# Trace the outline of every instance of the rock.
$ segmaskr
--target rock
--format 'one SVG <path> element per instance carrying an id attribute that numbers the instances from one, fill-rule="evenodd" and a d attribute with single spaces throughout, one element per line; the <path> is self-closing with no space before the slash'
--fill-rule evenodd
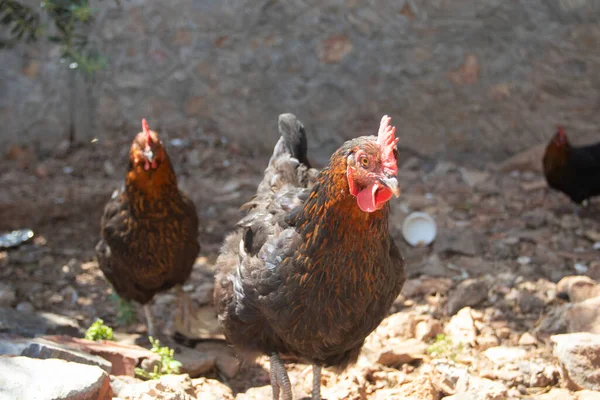
<path id="1" fill-rule="evenodd" d="M 397 387 L 377 390 L 374 397 L 369 397 L 378 400 L 397 399 L 408 400 L 437 400 L 440 398 L 440 394 L 432 384 L 429 378 L 421 375 L 414 380 Z"/>
<path id="2" fill-rule="evenodd" d="M 435 251 L 439 254 L 447 253 L 454 254 L 460 254 L 470 256 L 475 256 L 478 252 L 478 248 L 475 234 L 472 230 L 460 229 L 444 229 L 439 232 L 435 242 Z"/>
<path id="3" fill-rule="evenodd" d="M 567 276 L 560 280 L 557 285 L 557 294 L 566 294 L 571 302 L 576 303 L 581 302 L 594 297 L 600 296 L 600 285 L 590 278 L 586 276 L 577 275 L 575 276 Z"/>
<path id="4" fill-rule="evenodd" d="M 30 343 L 23 351 L 21 355 L 32 358 L 43 359 L 61 359 L 67 361 L 75 362 L 80 364 L 93 365 L 98 366 L 108 373 L 111 373 L 112 364 L 108 361 L 101 357 L 89 354 L 76 350 L 66 348 L 50 341 L 39 338 Z"/>
<path id="5" fill-rule="evenodd" d="M 21 336 L 29 337 L 33 337 L 45 334 L 63 334 L 71 336 L 83 336 L 83 332 L 76 321 L 70 318 L 50 313 L 23 313 L 11 308 L 4 307 L 0 307 L 0 332 L 9 333 Z"/>
<path id="6" fill-rule="evenodd" d="M 538 344 L 538 340 L 531 334 L 527 332 L 525 332 L 525 333 L 521 335 L 518 342 L 519 346 L 531 346 L 536 345 Z"/>
<path id="7" fill-rule="evenodd" d="M 203 377 L 197 379 L 193 379 L 192 382 L 198 400 L 224 400 L 233 399 L 233 396 L 231 388 L 223 383 L 215 379 L 210 379 Z"/>
<path id="8" fill-rule="evenodd" d="M 475 345 L 476 337 L 477 336 L 474 321 L 471 315 L 471 307 L 466 307 L 462 309 L 454 316 L 451 319 L 444 329 L 445 333 L 450 337 L 453 343 L 457 344 L 462 343 L 464 344 Z"/>
<path id="9" fill-rule="evenodd" d="M 498 167 L 499 171 L 503 172 L 518 171 L 525 171 L 542 172 L 542 164 L 540 161 L 543 157 L 547 143 L 540 143 L 540 144 L 519 153 L 502 162 Z"/>
<path id="10" fill-rule="evenodd" d="M 268 399 L 272 397 L 272 389 L 270 385 L 265 386 L 249 388 L 246 392 L 238 394 L 235 398 L 237 400 L 255 400 Z M 294 398 L 298 398 L 300 396 L 294 396 Z M 326 392 L 325 391 L 322 387 L 322 392 Z"/>
<path id="11" fill-rule="evenodd" d="M 448 300 L 447 307 L 448 315 L 453 315 L 461 309 L 467 306 L 475 306 L 487 299 L 488 293 L 488 287 L 486 282 L 481 279 L 467 279 L 462 281 L 450 295 Z"/>
<path id="12" fill-rule="evenodd" d="M 563 304 L 553 308 L 545 315 L 543 315 L 537 323 L 535 328 L 534 333 L 554 334 L 567 333 L 567 322 L 566 315 L 572 306 L 572 304 Z"/>
<path id="13" fill-rule="evenodd" d="M 589 268 L 586 274 L 588 276 L 592 279 L 596 281 L 600 281 L 600 260 L 595 260 L 590 262 Z"/>
<path id="14" fill-rule="evenodd" d="M 554 343 L 554 355 L 561 363 L 563 378 L 567 383 L 567 387 L 574 390 L 588 389 L 597 391 L 600 390 L 600 335 L 589 333 L 570 333 L 572 334 L 555 335 L 550 338 Z"/>
<path id="15" fill-rule="evenodd" d="M 114 166 L 112 162 L 109 160 L 105 160 L 103 164 L 103 169 L 105 174 L 109 177 L 113 176 L 114 175 L 116 171 Z"/>
<path id="16" fill-rule="evenodd" d="M 345 35 L 340 34 L 338 35 L 333 35 L 319 42 L 316 49 L 317 57 L 322 63 L 331 64 L 339 63 L 341 61 L 352 52 L 353 44 L 351 40 Z"/>
<path id="17" fill-rule="evenodd" d="M 184 322 L 182 318 L 175 318 L 175 329 L 184 336 L 191 339 L 216 339 L 221 340 L 225 338 L 218 320 L 216 307 L 211 304 L 206 304 L 195 308 L 191 322 L 189 325 Z"/>
<path id="18" fill-rule="evenodd" d="M 113 395 L 118 398 L 120 393 L 125 390 L 127 386 L 132 385 L 138 384 L 143 382 L 142 380 L 131 376 L 122 375 L 116 376 L 112 375 L 110 376 L 111 382 L 111 386 L 113 391 Z"/>
<path id="19" fill-rule="evenodd" d="M 166 375 L 162 376 L 158 379 L 124 386 L 119 388 L 119 392 L 115 393 L 117 397 L 129 400 L 164 399 L 165 400 L 191 400 L 196 399 L 195 391 L 189 375 L 186 374 L 182 375 Z"/>
<path id="20" fill-rule="evenodd" d="M 442 326 L 441 322 L 430 317 L 422 320 L 417 323 L 414 330 L 415 334 L 415 338 L 421 341 L 427 341 L 435 338 L 438 334 L 442 333 Z"/>
<path id="21" fill-rule="evenodd" d="M 595 297 L 579 303 L 573 304 L 571 308 L 567 311 L 565 316 L 567 325 L 567 332 L 588 332 L 600 334 L 600 297 Z"/>
<path id="22" fill-rule="evenodd" d="M 479 62 L 476 56 L 472 54 L 466 56 L 464 64 L 456 70 L 448 73 L 448 78 L 453 84 L 457 85 L 474 84 L 478 82 L 480 69 Z"/>
<path id="23" fill-rule="evenodd" d="M 175 355 L 175 358 L 182 363 L 181 372 L 186 373 L 192 378 L 198 377 L 210 371 L 215 367 L 216 357 L 214 354 L 205 354 L 193 349 L 186 348 L 181 352 Z"/>
<path id="24" fill-rule="evenodd" d="M 490 348 L 484 351 L 484 355 L 492 362 L 499 365 L 518 360 L 524 358 L 528 352 L 526 350 L 518 347 L 498 346 L 496 347 Z"/>
<path id="25" fill-rule="evenodd" d="M 208 357 L 215 357 L 215 365 L 219 373 L 230 379 L 236 376 L 240 366 L 240 362 L 236 356 L 234 351 L 225 343 L 215 342 L 201 342 L 194 348 L 201 353 Z"/>
<path id="26" fill-rule="evenodd" d="M 419 317 L 414 313 L 401 311 L 393 314 L 383 320 L 381 324 L 377 328 L 368 338 L 367 340 L 371 338 L 377 338 L 382 341 L 382 342 L 391 338 L 396 338 L 407 339 L 412 338 Z"/>
<path id="27" fill-rule="evenodd" d="M 526 290 L 519 290 L 517 293 L 516 300 L 519 307 L 522 313 L 527 314 L 531 313 L 538 314 L 542 311 L 546 304 L 545 300 L 541 296 L 539 293 Z"/>
<path id="28" fill-rule="evenodd" d="M 536 396 L 536 399 L 541 400 L 577 400 L 571 393 L 568 389 L 556 388 L 552 388 L 549 392 Z"/>
<path id="29" fill-rule="evenodd" d="M 240 366 L 240 362 L 236 356 L 224 354 L 216 358 L 215 364 L 219 372 L 223 375 L 228 379 L 230 379 L 236 376 L 239 370 Z"/>
<path id="30" fill-rule="evenodd" d="M 530 367 L 529 374 L 530 375 L 529 384 L 530 387 L 545 387 L 557 384 L 560 376 L 560 371 L 553 365 L 538 363 L 530 363 Z"/>
<path id="31" fill-rule="evenodd" d="M 16 307 L 15 306 L 16 311 L 23 313 L 32 313 L 35 311 L 35 307 L 29 302 L 22 302 L 18 303 Z"/>
<path id="32" fill-rule="evenodd" d="M 197 168 L 201 166 L 202 160 L 200 151 L 197 149 L 192 149 L 187 155 L 187 162 L 189 166 L 193 168 Z"/>
<path id="33" fill-rule="evenodd" d="M 476 394 L 472 393 L 459 393 L 452 395 L 443 397 L 442 400 L 476 400 L 477 398 Z"/>
<path id="34" fill-rule="evenodd" d="M 109 375 L 99 367 L 79 364 L 62 360 L 50 359 L 42 360 L 25 357 L 13 357 L 9 358 L 0 358 L 0 399 L 26 399 L 103 400 L 111 400 L 112 392 Z"/>
<path id="35" fill-rule="evenodd" d="M 433 360 L 431 368 L 431 380 L 434 387 L 441 392 L 452 395 L 462 393 L 470 394 L 474 399 L 497 400 L 505 399 L 507 394 L 507 388 L 501 383 L 487 379 L 477 377 L 470 375 L 466 367 L 460 366 L 448 360 Z"/>
<path id="36" fill-rule="evenodd" d="M 0 307 L 12 307 L 16 300 L 16 292 L 15 288 L 5 283 L 0 282 Z"/>
<path id="37" fill-rule="evenodd" d="M 497 336 L 492 334 L 488 334 L 486 335 L 482 335 L 477 337 L 476 341 L 480 351 L 484 351 L 484 350 L 498 346 L 500 342 Z"/>
<path id="38" fill-rule="evenodd" d="M 109 361 L 112 365 L 112 375 L 122 375 L 135 376 L 134 369 L 142 364 L 142 360 L 150 360 L 157 362 L 160 358 L 157 354 L 139 346 L 109 341 L 92 341 L 84 339 L 62 336 L 49 336 L 44 338 L 59 344 L 67 348 L 74 349 L 87 353 L 99 356 Z"/>
<path id="39" fill-rule="evenodd" d="M 429 257 L 420 263 L 411 263 L 407 264 L 406 271 L 407 277 L 412 278 L 420 276 L 442 277 L 449 278 L 456 276 L 457 272 L 450 269 L 443 263 L 438 255 L 434 253 Z"/>
<path id="40" fill-rule="evenodd" d="M 460 168 L 461 178 L 462 176 L 463 181 L 471 187 L 475 187 L 479 184 L 488 180 L 490 176 L 490 174 L 486 172 L 475 171 L 466 169 L 464 168 Z"/>
<path id="41" fill-rule="evenodd" d="M 407 298 L 437 294 L 446 294 L 452 286 L 453 283 L 451 279 L 447 278 L 426 276 L 425 275 L 415 279 L 410 279 L 406 281 L 401 293 Z"/>
<path id="42" fill-rule="evenodd" d="M 422 359 L 426 353 L 427 348 L 426 344 L 417 339 L 408 339 L 402 340 L 397 339 L 386 342 L 386 350 L 380 352 L 376 360 L 380 364 L 391 367 L 396 367 L 406 363 L 409 363 L 415 360 Z"/>
<path id="43" fill-rule="evenodd" d="M 581 391 L 576 392 L 577 400 L 600 400 L 600 393 L 599 391 L 581 390 Z"/>

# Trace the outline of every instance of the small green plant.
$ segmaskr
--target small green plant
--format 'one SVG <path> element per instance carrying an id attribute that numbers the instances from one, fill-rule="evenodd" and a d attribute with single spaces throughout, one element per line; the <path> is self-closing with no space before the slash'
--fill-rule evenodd
<path id="1" fill-rule="evenodd" d="M 131 323 L 135 322 L 136 318 L 136 313 L 133 305 L 129 302 L 123 299 L 114 292 L 109 296 L 113 301 L 118 303 L 118 309 L 117 313 L 116 320 L 117 325 L 122 326 L 130 325 Z"/>
<path id="2" fill-rule="evenodd" d="M 443 334 L 438 334 L 435 340 L 427 349 L 427 353 L 435 357 L 439 357 L 448 358 L 454 361 L 456 358 L 456 356 L 464 350 L 464 345 L 461 343 L 455 345 L 450 338 Z"/>
<path id="3" fill-rule="evenodd" d="M 154 371 L 150 372 L 144 370 L 140 368 L 135 368 L 135 372 L 139 377 L 147 379 L 159 379 L 161 376 L 169 374 L 178 374 L 182 363 L 174 359 L 174 350 L 167 346 L 161 347 L 158 339 L 153 339 L 153 337 L 149 337 L 152 347 L 151 351 L 158 354 L 161 360 L 159 364 L 154 366 Z"/>
<path id="4" fill-rule="evenodd" d="M 85 335 L 85 339 L 90 340 L 96 341 L 101 340 L 113 340 L 113 329 L 103 323 L 105 322 L 101 319 L 97 319 L 88 329 Z"/>

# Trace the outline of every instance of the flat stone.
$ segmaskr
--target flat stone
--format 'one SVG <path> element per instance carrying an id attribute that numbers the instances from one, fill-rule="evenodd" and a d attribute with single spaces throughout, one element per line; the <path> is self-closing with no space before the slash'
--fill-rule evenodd
<path id="1" fill-rule="evenodd" d="M 198 400 L 217 400 L 228 399 L 233 398 L 232 391 L 230 387 L 219 381 L 215 379 L 211 379 L 203 377 L 201 378 L 193 379 L 192 382 Z"/>
<path id="2" fill-rule="evenodd" d="M 471 315 L 471 307 L 466 307 L 462 309 L 454 316 L 451 319 L 444 329 L 445 333 L 451 338 L 452 342 L 456 344 L 460 343 L 467 344 L 474 346 L 476 342 L 476 338 L 477 334 L 473 319 Z"/>
<path id="3" fill-rule="evenodd" d="M 35 339 L 22 351 L 21 355 L 32 358 L 43 359 L 61 359 L 67 361 L 75 362 L 80 364 L 93 365 L 98 366 L 108 373 L 111 373 L 112 364 L 104 358 L 62 346 L 56 343 L 41 338 L 39 339 Z"/>
<path id="4" fill-rule="evenodd" d="M 393 388 L 377 390 L 373 399 L 378 400 L 398 399 L 407 400 L 439 400 L 439 393 L 432 384 L 430 379 L 425 376 L 420 376 L 412 381 Z"/>
<path id="5" fill-rule="evenodd" d="M 238 373 L 240 366 L 240 362 L 233 351 L 226 343 L 210 342 L 201 342 L 194 348 L 201 353 L 208 357 L 215 357 L 215 366 L 220 373 L 229 379 L 233 378 Z"/>
<path id="6" fill-rule="evenodd" d="M 521 359 L 525 357 L 527 353 L 525 349 L 517 347 L 497 346 L 488 349 L 484 351 L 484 355 L 491 361 L 496 364 L 503 364 Z"/>
<path id="7" fill-rule="evenodd" d="M 488 298 L 488 284 L 482 279 L 466 279 L 458 284 L 456 288 L 449 296 L 447 307 L 448 315 L 453 315 L 461 309 L 467 306 L 476 306 Z"/>
<path id="8" fill-rule="evenodd" d="M 445 229 L 440 231 L 435 242 L 435 250 L 438 254 L 442 253 L 459 254 L 470 256 L 475 256 L 478 252 L 478 248 L 475 234 L 472 230 L 460 229 Z"/>
<path id="9" fill-rule="evenodd" d="M 575 304 L 566 312 L 565 316 L 568 332 L 588 332 L 600 334 L 600 297 L 595 297 Z"/>
<path id="10" fill-rule="evenodd" d="M 573 276 L 568 276 L 561 279 L 557 285 L 557 293 L 567 295 L 571 302 L 576 303 L 584 301 L 595 297 L 600 296 L 600 286 L 592 279 L 586 276 L 578 275 Z"/>
<path id="11" fill-rule="evenodd" d="M 553 352 L 560 362 L 562 367 L 563 375 L 569 389 L 576 390 L 588 389 L 598 391 L 600 390 L 600 334 L 584 333 L 570 333 L 572 334 L 555 335 L 550 338 L 554 343 L 554 348 Z"/>
<path id="12" fill-rule="evenodd" d="M 192 382 L 188 374 L 181 375 L 166 375 L 162 376 L 158 379 L 119 387 L 119 392 L 115 394 L 120 398 L 131 400 L 162 399 L 163 400 L 194 400 L 196 397 Z"/>
<path id="13" fill-rule="evenodd" d="M 577 400 L 600 400 L 600 391 L 582 390 L 577 392 Z"/>
<path id="14" fill-rule="evenodd" d="M 401 294 L 408 298 L 435 294 L 447 294 L 453 283 L 452 279 L 441 277 L 422 276 L 418 278 L 407 280 L 404 285 Z"/>
<path id="15" fill-rule="evenodd" d="M 377 361 L 380 364 L 391 367 L 396 367 L 406 363 L 409 363 L 413 361 L 422 359 L 426 353 L 427 345 L 419 340 L 417 339 L 409 339 L 403 340 L 398 339 L 386 342 L 386 350 L 380 352 Z"/>
<path id="16" fill-rule="evenodd" d="M 187 373 L 192 378 L 198 377 L 210 371 L 215 367 L 216 361 L 216 354 L 206 354 L 194 349 L 185 348 L 182 352 L 175 355 L 175 358 L 182 363 L 181 373 Z"/>
<path id="17" fill-rule="evenodd" d="M 127 344 L 110 341 L 93 341 L 65 336 L 47 336 L 46 339 L 70 349 L 78 350 L 90 354 L 99 356 L 109 361 L 112 365 L 111 373 L 114 375 L 122 375 L 135 376 L 135 368 L 141 365 L 143 360 L 149 360 L 155 362 L 159 362 L 160 358 L 157 354 L 137 345 Z"/>
<path id="18" fill-rule="evenodd" d="M 442 325 L 440 321 L 430 317 L 423 319 L 416 324 L 414 331 L 415 338 L 422 341 L 425 341 L 433 339 L 442 332 Z"/>
<path id="19" fill-rule="evenodd" d="M 451 395 L 465 393 L 476 396 L 475 399 L 496 400 L 506 399 L 507 389 L 502 383 L 492 380 L 471 375 L 466 367 L 454 363 L 448 360 L 433 360 L 431 367 L 431 380 L 434 387 L 439 391 Z"/>
<path id="20" fill-rule="evenodd" d="M 487 172 L 485 172 L 470 170 L 464 168 L 460 168 L 461 176 L 464 182 L 468 184 L 470 187 L 474 187 L 481 183 L 487 181 L 491 175 Z"/>
<path id="21" fill-rule="evenodd" d="M 70 318 L 51 313 L 44 312 L 40 313 L 24 313 L 8 307 L 0 307 L 0 333 L 8 333 L 26 337 L 33 337 L 48 334 L 62 334 L 72 336 L 83 336 L 83 332 L 76 321 Z"/>
<path id="22" fill-rule="evenodd" d="M 0 399 L 45 399 L 68 400 L 111 400 L 112 392 L 109 375 L 99 367 L 80 364 L 62 360 L 50 359 L 43 360 L 24 357 L 12 357 L 8 358 L 0 358 Z"/>

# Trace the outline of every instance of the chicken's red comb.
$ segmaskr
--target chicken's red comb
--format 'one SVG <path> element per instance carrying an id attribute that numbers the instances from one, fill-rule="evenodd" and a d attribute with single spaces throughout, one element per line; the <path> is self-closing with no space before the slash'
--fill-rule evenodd
<path id="1" fill-rule="evenodd" d="M 399 138 L 395 138 L 395 127 L 390 125 L 391 118 L 386 115 L 384 115 L 381 120 L 378 135 L 377 142 L 381 148 L 381 156 L 383 167 L 395 174 L 397 173 L 397 161 L 394 152 Z"/>
<path id="2" fill-rule="evenodd" d="M 561 125 L 557 125 L 557 128 L 559 136 L 563 138 L 566 138 L 566 133 L 564 129 Z"/>
<path id="3" fill-rule="evenodd" d="M 147 144 L 149 145 L 153 142 L 152 138 L 150 134 L 150 130 L 147 122 L 145 118 L 143 118 L 142 121 L 142 125 L 143 131 L 146 135 Z"/>

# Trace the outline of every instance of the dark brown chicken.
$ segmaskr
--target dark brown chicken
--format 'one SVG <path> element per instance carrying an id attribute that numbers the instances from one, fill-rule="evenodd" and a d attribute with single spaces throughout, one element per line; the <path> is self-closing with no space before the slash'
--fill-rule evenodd
<path id="1" fill-rule="evenodd" d="M 543 168 L 546 181 L 551 188 L 563 192 L 575 203 L 579 205 L 589 198 L 600 195 L 600 143 L 579 147 L 571 146 L 564 130 L 560 125 L 556 133 L 548 145 L 543 158 Z"/>
<path id="2" fill-rule="evenodd" d="M 313 364 L 313 399 L 320 399 L 320 375 L 322 366 L 344 367 L 356 361 L 366 336 L 376 328 L 389 311 L 405 280 L 403 259 L 388 231 L 389 199 L 398 194 L 395 128 L 389 126 L 390 118 L 383 116 L 378 136 L 365 136 L 348 141 L 332 155 L 328 166 L 319 173 L 298 160 L 306 160 L 304 130 L 301 123 L 290 113 L 279 116 L 280 138 L 254 198 L 242 207 L 249 212 L 238 224 L 238 229 L 226 238 L 217 262 L 215 297 L 220 319 L 227 339 L 243 353 L 254 354 L 261 352 L 270 356 L 273 398 L 292 399 L 291 384 L 278 354 L 293 355 L 306 359 Z"/>
<path id="3" fill-rule="evenodd" d="M 155 324 L 151 312 L 150 303 L 155 294 L 183 284 L 188 278 L 200 248 L 197 237 L 198 231 L 198 219 L 194 203 L 178 189 L 176 177 L 166 151 L 156 132 L 150 130 L 144 118 L 142 122 L 143 132 L 138 133 L 131 146 L 129 156 L 129 164 L 124 187 L 120 192 L 115 193 L 106 206 L 101 221 L 101 239 L 96 248 L 100 268 L 119 296 L 126 300 L 132 300 L 144 305 L 149 335 L 156 336 Z M 185 320 L 189 321 L 190 299 L 179 289 L 179 302 Z"/>

